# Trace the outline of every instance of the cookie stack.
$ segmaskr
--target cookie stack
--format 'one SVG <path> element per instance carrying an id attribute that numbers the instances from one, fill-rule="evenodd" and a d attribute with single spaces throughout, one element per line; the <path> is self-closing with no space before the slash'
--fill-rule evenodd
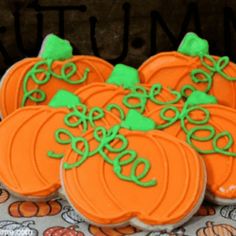
<path id="1" fill-rule="evenodd" d="M 68 200 L 71 205 L 88 223 L 104 227 L 117 227 L 129 224 L 143 230 L 163 230 L 170 231 L 188 221 L 198 210 L 204 198 L 218 204 L 236 204 L 236 198 L 236 79 L 236 65 L 230 62 L 228 57 L 210 56 L 208 42 L 189 32 L 182 41 L 177 51 L 158 54 L 150 58 L 138 69 L 122 64 L 113 66 L 99 58 L 91 56 L 73 56 L 70 43 L 54 35 L 48 35 L 44 41 L 38 57 L 25 59 L 12 66 L 3 76 L 0 91 L 0 108 L 2 119 L 0 126 L 0 182 L 11 192 L 20 198 L 36 201 L 42 201 L 60 196 Z"/>

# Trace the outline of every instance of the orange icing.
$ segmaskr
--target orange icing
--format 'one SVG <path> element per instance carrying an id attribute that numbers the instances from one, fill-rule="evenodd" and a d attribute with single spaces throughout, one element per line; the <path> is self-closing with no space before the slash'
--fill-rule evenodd
<path id="1" fill-rule="evenodd" d="M 200 68 L 206 71 L 206 70 L 202 65 L 199 57 L 195 57 L 187 56 L 177 52 L 173 51 L 174 52 L 168 52 L 160 53 L 152 57 L 146 61 L 140 66 L 139 71 L 141 78 L 143 83 L 147 83 L 151 84 L 160 83 L 164 86 L 168 86 L 178 91 L 185 85 L 192 85 L 198 90 L 202 91 L 206 89 L 207 83 L 193 83 L 190 74 L 194 69 L 198 69 Z M 216 73 L 213 77 L 213 83 L 209 93 L 210 94 L 215 96 L 220 104 L 236 108 L 236 80 L 231 81 L 224 79 L 220 74 Z M 236 66 L 234 63 L 230 62 L 223 70 L 226 74 L 232 77 L 236 77 Z M 212 56 L 216 61 L 220 58 L 216 56 Z"/>
<path id="2" fill-rule="evenodd" d="M 201 154 L 206 165 L 207 171 L 207 188 L 210 193 L 215 196 L 220 198 L 227 199 L 236 199 L 236 158 L 232 156 L 225 155 L 218 153 L 212 154 Z M 210 119 L 208 124 L 214 127 L 217 133 L 224 131 L 229 131 L 233 138 L 234 142 L 232 148 L 228 151 L 236 152 L 236 110 L 224 106 L 218 105 L 200 105 L 200 106 L 209 110 L 210 114 Z M 180 121 L 178 120 L 172 125 L 162 130 L 175 136 L 182 140 L 186 140 L 186 134 L 182 129 L 180 125 Z M 147 114 L 147 117 L 151 118 L 156 121 L 159 125 L 164 123 L 160 116 L 160 112 L 163 107 L 159 107 Z M 212 140 L 203 142 L 194 140 L 194 144 L 199 148 L 206 150 L 212 149 Z M 203 119 L 203 115 L 201 111 L 193 111 L 190 116 L 196 119 Z M 203 137 L 210 133 L 206 131 L 198 131 L 197 136 Z M 222 138 L 219 142 L 219 145 L 223 147 L 226 142 L 226 138 Z M 195 127 L 186 120 L 186 125 L 189 129 Z M 174 105 L 180 112 L 183 108 L 183 105 Z M 168 117 L 173 116 L 172 112 L 169 112 Z"/>
<path id="3" fill-rule="evenodd" d="M 67 146 L 58 144 L 55 139 L 55 131 L 60 128 L 64 128 L 70 131 L 72 134 L 77 135 L 82 133 L 82 124 L 75 128 L 71 128 L 65 125 L 64 120 L 65 115 L 69 113 L 68 108 L 52 108 L 45 106 L 30 106 L 19 109 L 14 112 L 0 123 L 0 181 L 13 192 L 18 195 L 42 198 L 50 196 L 55 193 L 60 186 L 59 171 L 60 159 L 55 159 L 48 157 L 48 151 L 54 151 L 57 153 L 65 153 Z M 120 122 L 118 118 L 112 114 L 104 111 L 105 115 L 104 118 L 95 121 L 95 125 L 102 125 L 108 128 L 109 127 Z M 77 121 L 75 117 L 70 119 Z"/>
<path id="4" fill-rule="evenodd" d="M 64 190 L 69 201 L 76 210 L 91 222 L 102 225 L 117 224 L 128 221 L 136 217 L 145 224 L 154 225 L 174 224 L 182 220 L 194 209 L 201 198 L 205 187 L 205 176 L 203 163 L 194 150 L 184 143 L 163 132 L 157 131 L 151 131 L 145 132 L 122 129 L 118 132 L 122 134 L 129 140 L 128 148 L 136 151 L 140 157 L 143 157 L 151 162 L 151 168 L 147 175 L 143 181 L 156 178 L 158 182 L 157 185 L 150 187 L 141 187 L 131 182 L 124 181 L 120 179 L 114 174 L 113 167 L 105 162 L 103 158 L 97 154 L 89 158 L 79 167 L 66 170 L 62 168 L 62 178 Z M 91 130 L 81 136 L 87 140 L 92 151 L 98 145 L 97 141 L 93 138 L 93 131 Z M 76 153 L 69 149 L 63 161 L 67 163 L 74 163 L 80 158 Z M 125 173 L 130 173 L 131 166 L 127 165 L 123 171 Z M 110 145 L 118 147 L 121 141 L 116 141 Z M 113 153 L 108 158 L 113 158 Z"/>
<path id="5" fill-rule="evenodd" d="M 47 96 L 45 101 L 38 104 L 41 104 L 47 104 L 58 90 L 63 89 L 72 92 L 84 85 L 93 82 L 104 82 L 110 74 L 114 66 L 103 60 L 96 57 L 90 56 L 73 56 L 72 58 L 64 61 L 54 61 L 52 66 L 54 73 L 61 74 L 61 69 L 66 63 L 71 62 L 75 63 L 77 68 L 77 72 L 71 77 L 71 80 L 77 80 L 83 77 L 86 68 L 89 68 L 88 78 L 83 83 L 75 85 L 67 83 L 64 81 L 59 79 L 51 78 L 47 84 L 41 85 L 40 88 L 45 92 Z M 23 82 L 26 75 L 29 70 L 38 62 L 44 59 L 38 58 L 28 58 L 18 62 L 9 69 L 3 78 L 2 84 L 0 90 L 0 110 L 3 117 L 5 117 L 15 110 L 21 106 L 23 95 Z M 29 90 L 39 88 L 39 86 L 30 79 L 27 86 Z M 27 99 L 26 105 L 37 105 L 37 103 Z M 42 80 L 44 77 L 43 73 L 37 75 L 38 78 Z"/>
<path id="6" fill-rule="evenodd" d="M 123 100 L 124 97 L 132 92 L 128 89 L 124 89 L 123 87 L 119 87 L 115 85 L 106 83 L 92 83 L 87 85 L 80 88 L 74 92 L 78 96 L 79 96 L 82 102 L 88 106 L 97 106 L 101 108 L 106 108 L 110 104 L 116 104 L 120 106 L 126 114 L 129 109 L 124 105 Z M 168 102 L 175 99 L 177 97 L 172 94 L 167 88 L 163 87 L 160 94 L 156 96 L 157 100 L 164 102 Z M 154 109 L 154 108 L 159 106 L 147 98 L 147 102 L 145 108 L 144 114 Z M 133 98 L 128 101 L 132 104 L 136 104 L 140 103 L 140 100 L 136 98 Z M 144 84 L 140 85 L 145 88 L 149 92 L 151 87 L 150 85 Z M 119 115 L 115 109 L 110 111 L 114 113 L 114 114 Z M 183 103 L 180 100 L 179 103 Z M 136 109 L 139 110 L 139 108 Z"/>

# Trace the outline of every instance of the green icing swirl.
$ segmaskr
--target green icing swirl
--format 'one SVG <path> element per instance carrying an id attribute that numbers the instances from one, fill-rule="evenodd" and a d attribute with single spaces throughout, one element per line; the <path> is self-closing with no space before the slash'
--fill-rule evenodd
<path id="1" fill-rule="evenodd" d="M 198 105 L 193 106 L 189 107 L 184 106 L 184 108 L 180 112 L 177 107 L 173 106 L 168 106 L 161 109 L 160 114 L 161 119 L 166 122 L 162 124 L 157 124 L 156 127 L 158 129 L 164 129 L 172 125 L 180 119 L 180 124 L 182 129 L 186 135 L 186 142 L 194 149 L 201 154 L 211 154 L 218 153 L 223 155 L 232 156 L 236 156 L 236 153 L 230 151 L 234 142 L 232 135 L 229 131 L 225 131 L 217 133 L 214 127 L 209 124 L 210 116 L 210 112 L 204 107 Z M 204 150 L 195 145 L 193 141 L 207 142 L 212 141 L 212 149 Z M 198 111 L 202 112 L 202 119 L 195 119 L 190 116 L 191 111 L 192 113 Z M 221 138 L 228 140 L 224 146 L 225 147 L 219 147 L 218 143 Z M 209 135 L 202 137 L 196 135 L 198 131 L 207 131 Z M 172 117 L 167 116 L 167 112 L 171 112 L 175 114 L 171 116 Z M 193 127 L 188 129 L 186 125 L 187 123 L 193 125 Z"/>
<path id="2" fill-rule="evenodd" d="M 71 77 L 76 73 L 77 69 L 76 63 L 70 62 L 65 63 L 61 69 L 60 74 L 53 72 L 52 66 L 54 62 L 54 60 L 50 59 L 45 59 L 47 60 L 42 60 L 36 63 L 27 73 L 23 80 L 23 94 L 24 92 L 23 98 L 21 102 L 21 106 L 25 106 L 26 103 L 28 99 L 34 102 L 38 103 L 42 102 L 46 100 L 46 94 L 42 89 L 38 88 L 30 90 L 28 90 L 28 84 L 31 79 L 35 84 L 39 86 L 48 83 L 51 78 L 53 77 L 55 78 L 63 81 L 70 84 L 75 85 L 82 83 L 86 80 L 88 76 L 89 70 L 88 68 L 85 69 L 84 74 L 82 78 L 77 80 L 71 80 Z M 37 77 L 38 73 L 39 74 L 43 74 L 42 80 Z"/>
<path id="3" fill-rule="evenodd" d="M 120 119 L 123 120 L 125 119 L 125 113 L 123 109 L 117 104 L 108 104 L 106 108 L 106 110 L 107 110 L 111 112 L 113 111 L 111 110 L 117 110 L 119 114 Z"/>
<path id="4" fill-rule="evenodd" d="M 133 150 L 127 150 L 128 145 L 128 141 L 126 137 L 118 132 L 121 126 L 117 125 L 108 130 L 100 126 L 95 128 L 93 134 L 94 139 L 99 143 L 98 147 L 91 151 L 88 141 L 84 138 L 80 136 L 76 137 L 71 134 L 69 130 L 63 129 L 58 129 L 56 132 L 56 139 L 59 144 L 66 145 L 70 144 L 73 151 L 77 153 L 80 157 L 80 160 L 72 164 L 66 163 L 63 164 L 64 169 L 69 169 L 73 168 L 78 167 L 84 163 L 87 159 L 92 157 L 98 153 L 104 160 L 104 161 L 113 166 L 113 170 L 116 176 L 122 180 L 134 183 L 142 187 L 150 187 L 156 185 L 157 181 L 154 179 L 144 182 L 143 179 L 148 173 L 151 167 L 150 162 L 146 159 L 137 157 L 137 153 Z M 123 167 L 129 165 L 132 164 L 131 170 L 128 176 L 123 174 Z M 115 147 L 110 144 L 117 141 L 121 143 L 120 147 Z M 115 158 L 110 159 L 107 152 L 117 154 Z M 139 174 L 137 174 L 137 169 L 142 165 L 144 170 Z M 62 135 L 67 138 L 62 139 L 61 137 Z"/>
<path id="5" fill-rule="evenodd" d="M 208 93 L 210 90 L 212 86 L 213 82 L 213 78 L 216 73 L 220 75 L 225 79 L 231 81 L 235 81 L 236 79 L 235 77 L 232 77 L 226 74 L 223 70 L 228 66 L 229 62 L 230 62 L 229 57 L 225 56 L 220 58 L 216 61 L 212 56 L 205 54 L 204 55 L 200 54 L 199 57 L 204 68 L 205 69 L 196 69 L 192 70 L 190 75 L 193 82 L 197 84 L 202 83 L 206 84 L 206 89 L 202 92 Z M 190 85 L 184 85 L 181 89 L 181 95 L 184 97 L 188 97 L 187 92 L 188 90 L 192 91 L 192 92 L 197 90 L 194 86 Z"/>
<path id="6" fill-rule="evenodd" d="M 82 132 L 86 132 L 88 129 L 88 125 L 89 125 L 94 128 L 96 125 L 95 126 L 95 121 L 102 119 L 105 115 L 104 111 L 100 108 L 98 107 L 94 107 L 89 110 L 89 112 L 86 106 L 87 105 L 80 104 L 71 108 L 71 112 L 65 115 L 64 119 L 64 123 L 69 127 L 71 128 L 75 128 L 81 125 L 83 128 Z M 47 155 L 52 158 L 59 159 L 63 158 L 65 154 L 60 154 L 56 153 L 53 151 L 48 151 Z M 56 142 L 57 140 L 57 131 L 55 134 Z"/>
<path id="7" fill-rule="evenodd" d="M 135 86 L 132 88 L 130 93 L 123 97 L 123 103 L 127 108 L 132 109 L 140 110 L 138 111 L 142 114 L 145 110 L 148 99 L 157 105 L 165 105 L 177 103 L 181 98 L 181 93 L 178 93 L 180 92 L 170 90 L 170 94 L 171 92 L 176 98 L 172 100 L 167 102 L 163 102 L 163 101 L 157 99 L 156 97 L 161 94 L 162 90 L 162 85 L 160 84 L 154 84 L 148 92 L 145 87 L 141 86 Z M 139 101 L 138 102 L 134 104 L 131 104 L 130 101 L 131 99 L 135 99 Z"/>

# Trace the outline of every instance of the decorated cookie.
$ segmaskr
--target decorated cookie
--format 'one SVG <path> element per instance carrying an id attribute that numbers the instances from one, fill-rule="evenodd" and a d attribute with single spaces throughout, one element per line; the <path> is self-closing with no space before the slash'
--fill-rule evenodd
<path id="1" fill-rule="evenodd" d="M 175 105 L 159 107 L 149 113 L 147 116 L 157 122 L 156 128 L 164 131 L 177 137 L 182 140 L 184 140 L 200 154 L 205 162 L 207 170 L 207 196 L 210 200 L 219 204 L 236 203 L 236 119 L 236 110 L 228 107 L 216 104 L 216 98 L 199 91 L 194 91 L 183 107 L 183 105 Z"/>
<path id="2" fill-rule="evenodd" d="M 64 155 L 67 148 L 67 144 L 71 143 L 72 138 L 75 134 L 79 136 L 88 129 L 90 129 L 98 125 L 103 125 L 108 128 L 120 122 L 118 118 L 113 114 L 96 107 L 89 109 L 79 101 L 78 97 L 68 92 L 61 90 L 54 97 L 49 104 L 49 106 L 29 106 L 17 110 L 10 115 L 0 123 L 0 181 L 13 193 L 22 197 L 38 200 L 50 198 L 55 195 L 60 186 L 59 172 L 60 160 Z M 79 142 L 80 138 L 75 141 Z"/>
<path id="3" fill-rule="evenodd" d="M 177 51 L 160 53 L 152 57 L 142 64 L 139 71 L 142 76 L 143 80 L 142 82 L 151 84 L 160 83 L 164 86 L 168 86 L 175 90 L 180 91 L 183 96 L 186 97 L 193 91 L 200 90 L 215 96 L 220 104 L 236 108 L 236 64 L 232 63 L 227 56 L 221 57 L 213 56 L 209 55 L 209 47 L 207 41 L 198 37 L 195 33 L 187 33 Z"/>
<path id="4" fill-rule="evenodd" d="M 3 117 L 5 117 L 16 109 L 20 107 L 31 105 L 38 105 L 47 104 L 58 90 L 64 89 L 72 92 L 84 85 L 93 82 L 104 82 L 110 74 L 112 70 L 112 65 L 105 61 L 96 57 L 90 56 L 73 56 L 72 51 L 72 47 L 68 41 L 61 39 L 51 33 L 45 39 L 38 57 L 32 58 L 27 58 L 18 62 L 11 67 L 2 78 L 3 82 L 0 91 L 0 110 Z"/>
<path id="5" fill-rule="evenodd" d="M 203 161 L 191 147 L 185 143 L 163 132 L 152 130 L 156 127 L 154 121 L 143 116 L 135 110 L 130 110 L 127 114 L 126 118 L 120 125 L 116 125 L 109 129 L 99 126 L 92 130 L 89 130 L 81 136 L 76 135 L 70 138 L 71 140 L 61 166 L 61 178 L 63 185 L 63 189 L 67 198 L 76 211 L 90 223 L 103 227 L 111 226 L 115 227 L 130 224 L 135 227 L 146 230 L 170 230 L 180 225 L 188 220 L 198 210 L 204 196 L 205 184 L 205 170 Z"/>
<path id="6" fill-rule="evenodd" d="M 138 72 L 136 69 L 122 64 L 117 64 L 106 82 L 107 83 L 92 83 L 82 87 L 74 92 L 74 93 L 80 97 L 83 103 L 89 106 L 97 106 L 102 108 L 107 109 L 123 118 L 129 109 L 135 109 L 141 113 L 145 113 L 153 109 L 157 106 L 176 103 L 181 102 L 181 95 L 179 92 L 170 90 L 170 89 L 164 87 L 160 84 L 154 84 L 150 86 L 148 85 L 140 84 L 140 80 Z"/>

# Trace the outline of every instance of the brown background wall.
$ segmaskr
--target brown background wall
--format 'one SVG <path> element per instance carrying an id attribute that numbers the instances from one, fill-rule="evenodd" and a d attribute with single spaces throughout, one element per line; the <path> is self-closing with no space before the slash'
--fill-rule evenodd
<path id="1" fill-rule="evenodd" d="M 147 57 L 161 51 L 176 49 L 183 35 L 188 31 L 194 31 L 209 41 L 211 54 L 228 55 L 236 62 L 236 1 L 208 0 L 136 0 L 40 0 L 0 0 L 0 75 L 4 72 L 7 67 L 19 59 L 24 57 L 37 55 L 42 40 L 45 35 L 52 32 L 57 34 L 70 40 L 74 46 L 74 53 L 83 54 L 92 54 L 103 57 L 113 63 L 123 62 L 135 66 L 139 66 Z"/>

